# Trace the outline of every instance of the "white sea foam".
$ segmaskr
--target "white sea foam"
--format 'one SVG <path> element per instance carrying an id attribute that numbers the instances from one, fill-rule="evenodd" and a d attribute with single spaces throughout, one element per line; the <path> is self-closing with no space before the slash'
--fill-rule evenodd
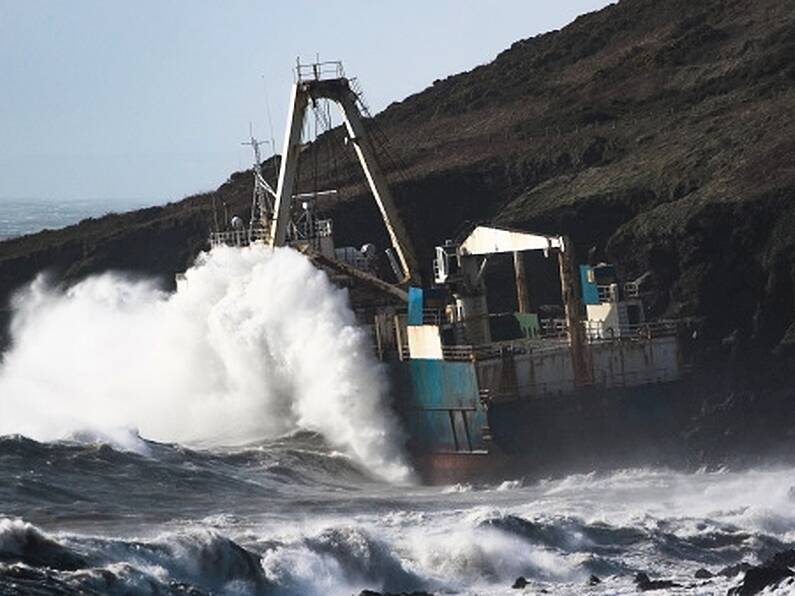
<path id="1" fill-rule="evenodd" d="M 329 444 L 343 450 L 378 474 L 392 480 L 405 480 L 410 473 L 400 453 L 401 435 L 385 401 L 386 375 L 372 356 L 367 336 L 357 327 L 344 291 L 335 288 L 306 258 L 292 250 L 255 247 L 239 250 L 220 248 L 202 256 L 186 274 L 188 287 L 174 295 L 160 291 L 153 283 L 109 273 L 87 279 L 65 291 L 55 290 L 41 276 L 15 298 L 11 348 L 0 367 L 0 434 L 20 433 L 38 440 L 55 440 L 86 432 L 103 437 L 112 436 L 117 444 L 133 449 L 136 433 L 153 440 L 211 444 L 235 444 L 272 437 L 300 428 L 320 432 Z"/>
<path id="2" fill-rule="evenodd" d="M 497 491 L 503 491 L 514 490 L 522 487 L 522 480 L 506 480 L 499 484 L 495 489 Z"/>
<path id="3" fill-rule="evenodd" d="M 102 568 L 121 578 L 125 586 L 148 586 L 152 583 L 187 582 L 203 590 L 227 593 L 273 593 L 286 595 L 354 594 L 366 588 L 385 591 L 428 590 L 435 593 L 463 595 L 492 594 L 505 596 L 520 593 L 510 587 L 520 575 L 530 582 L 524 593 L 587 594 L 638 594 L 633 576 L 641 571 L 656 579 L 669 579 L 683 586 L 665 594 L 725 594 L 741 580 L 741 574 L 696 581 L 693 574 L 703 566 L 714 573 L 741 560 L 756 563 L 774 551 L 790 547 L 787 524 L 780 525 L 778 519 L 791 519 L 791 502 L 787 496 L 794 473 L 789 469 L 687 475 L 663 470 L 631 470 L 593 477 L 578 475 L 503 491 L 483 490 L 441 494 L 436 487 L 383 487 L 386 503 L 363 491 L 353 491 L 340 511 L 338 499 L 320 488 L 315 499 L 324 505 L 308 513 L 300 503 L 292 514 L 266 515 L 261 521 L 211 518 L 169 529 L 152 539 L 104 539 L 46 532 L 21 521 L 0 520 L 0 551 L 38 565 L 66 563 L 85 567 L 82 575 Z M 792 593 L 793 583 L 782 583 L 774 593 Z M 587 586 L 591 573 L 602 579 L 599 585 Z M 181 506 L 185 495 L 177 495 L 171 506 Z M 103 587 L 81 582 L 99 592 Z M 348 506 L 358 501 L 353 515 Z"/>

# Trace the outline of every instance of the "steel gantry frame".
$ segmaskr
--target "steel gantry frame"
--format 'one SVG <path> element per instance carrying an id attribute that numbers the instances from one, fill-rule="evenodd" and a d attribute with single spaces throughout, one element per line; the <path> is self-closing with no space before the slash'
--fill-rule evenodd
<path id="1" fill-rule="evenodd" d="M 296 82 L 293 86 L 281 162 L 271 230 L 271 246 L 283 246 L 286 242 L 292 202 L 296 190 L 299 155 L 301 151 L 301 136 L 306 112 L 310 104 L 322 99 L 336 103 L 341 110 L 349 141 L 353 146 L 369 187 L 377 204 L 402 270 L 403 277 L 398 281 L 401 286 L 419 282 L 419 267 L 412 244 L 399 213 L 363 121 L 363 117 L 357 102 L 358 98 L 339 63 L 319 63 L 312 65 L 298 65 Z"/>

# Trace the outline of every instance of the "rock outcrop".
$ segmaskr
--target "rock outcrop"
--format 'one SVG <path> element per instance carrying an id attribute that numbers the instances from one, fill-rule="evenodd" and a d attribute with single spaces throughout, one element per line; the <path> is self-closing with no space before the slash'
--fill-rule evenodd
<path id="1" fill-rule="evenodd" d="M 767 588 L 777 586 L 795 574 L 792 570 L 795 565 L 795 549 L 777 553 L 759 565 L 751 566 L 747 569 L 741 582 L 735 587 L 729 590 L 728 596 L 752 596 L 761 592 Z M 795 585 L 791 583 L 790 590 Z"/>

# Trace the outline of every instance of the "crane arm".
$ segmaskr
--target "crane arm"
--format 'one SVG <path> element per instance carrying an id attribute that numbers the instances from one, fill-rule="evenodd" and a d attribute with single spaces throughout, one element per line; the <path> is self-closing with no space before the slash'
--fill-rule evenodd
<path id="1" fill-rule="evenodd" d="M 272 226 L 271 246 L 284 246 L 290 214 L 290 205 L 295 189 L 298 160 L 301 147 L 301 134 L 305 113 L 310 100 L 328 99 L 337 103 L 342 111 L 347 132 L 379 209 L 402 269 L 403 279 L 399 280 L 401 285 L 419 282 L 419 268 L 413 246 L 395 204 L 393 197 L 377 159 L 376 154 L 363 123 L 362 115 L 356 103 L 356 96 L 346 78 L 298 80 L 293 87 L 290 111 L 288 118 L 288 130 L 283 148 L 278 185 L 275 195 L 274 222 Z"/>

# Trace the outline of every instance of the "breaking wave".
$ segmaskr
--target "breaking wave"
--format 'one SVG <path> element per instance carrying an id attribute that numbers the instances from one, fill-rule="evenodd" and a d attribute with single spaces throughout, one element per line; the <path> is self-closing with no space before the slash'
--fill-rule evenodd
<path id="1" fill-rule="evenodd" d="M 162 292 L 152 282 L 109 273 L 93 277 L 64 290 L 52 287 L 42 275 L 13 299 L 12 345 L 0 368 L 0 434 L 21 434 L 43 442 L 71 438 L 105 441 L 132 450 L 147 449 L 141 438 L 211 446 L 244 444 L 303 429 L 320 433 L 328 445 L 342 450 L 379 475 L 395 482 L 408 479 L 410 472 L 401 455 L 401 433 L 386 402 L 386 379 L 349 307 L 346 292 L 338 289 L 303 256 L 292 250 L 254 247 L 238 250 L 223 247 L 202 255 L 186 274 L 187 285 L 175 294 Z"/>
<path id="2" fill-rule="evenodd" d="M 423 590 L 438 594 L 518 594 L 511 586 L 520 575 L 529 583 L 525 593 L 584 594 L 636 594 L 636 573 L 676 582 L 678 594 L 724 594 L 740 582 L 745 567 L 795 546 L 792 469 L 685 474 L 661 470 L 629 470 L 603 475 L 581 475 L 505 488 L 481 484 L 464 491 L 373 482 L 347 459 L 323 449 L 319 436 L 304 432 L 246 448 L 197 450 L 148 442 L 149 456 L 101 445 L 35 441 L 21 437 L 0 438 L 0 534 L 0 593 L 77 594 L 222 594 L 298 596 L 357 594 L 366 589 L 395 593 Z M 790 593 L 794 584 L 786 583 L 776 593 Z"/>

